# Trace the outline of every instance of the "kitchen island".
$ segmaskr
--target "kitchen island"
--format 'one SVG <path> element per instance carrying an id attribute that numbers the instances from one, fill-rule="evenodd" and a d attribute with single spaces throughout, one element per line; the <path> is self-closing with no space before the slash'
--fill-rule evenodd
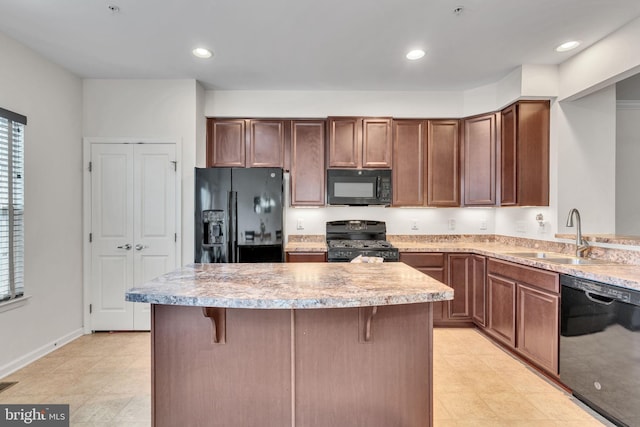
<path id="1" fill-rule="evenodd" d="M 432 426 L 432 302 L 453 299 L 452 289 L 402 263 L 361 264 L 339 263 L 268 264 L 196 264 L 184 267 L 126 292 L 127 301 L 152 303 L 152 417 L 154 426 L 192 425 L 197 426 Z"/>

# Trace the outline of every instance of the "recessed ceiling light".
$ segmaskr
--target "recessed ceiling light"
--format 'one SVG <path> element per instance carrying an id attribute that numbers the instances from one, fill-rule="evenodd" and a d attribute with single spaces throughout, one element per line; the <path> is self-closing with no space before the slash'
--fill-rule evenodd
<path id="1" fill-rule="evenodd" d="M 410 60 L 416 60 L 421 58 L 424 57 L 425 53 L 425 51 L 420 49 L 415 49 L 417 50 L 412 50 L 406 54 L 406 58 Z"/>
<path id="2" fill-rule="evenodd" d="M 578 41 L 569 41 L 559 45 L 556 49 L 556 51 L 561 52 L 563 52 L 571 50 L 579 46 L 580 42 Z"/>
<path id="3" fill-rule="evenodd" d="M 192 50 L 192 54 L 197 57 L 200 58 L 210 58 L 212 55 L 212 53 L 209 49 L 199 47 Z"/>

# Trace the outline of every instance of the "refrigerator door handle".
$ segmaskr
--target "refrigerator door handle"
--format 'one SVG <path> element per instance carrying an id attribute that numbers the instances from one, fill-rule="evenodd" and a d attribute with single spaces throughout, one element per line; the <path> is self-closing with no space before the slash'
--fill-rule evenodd
<path id="1" fill-rule="evenodd" d="M 228 194 L 228 231 L 227 235 L 228 237 L 228 263 L 237 263 L 237 192 L 231 190 Z"/>

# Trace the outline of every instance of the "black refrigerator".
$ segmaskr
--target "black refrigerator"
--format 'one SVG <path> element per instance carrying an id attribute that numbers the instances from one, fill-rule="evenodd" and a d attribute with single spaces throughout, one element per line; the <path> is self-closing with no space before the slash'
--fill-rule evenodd
<path id="1" fill-rule="evenodd" d="M 273 262 L 283 262 L 282 228 L 283 224 L 283 171 L 277 168 L 195 168 L 195 263 Z"/>

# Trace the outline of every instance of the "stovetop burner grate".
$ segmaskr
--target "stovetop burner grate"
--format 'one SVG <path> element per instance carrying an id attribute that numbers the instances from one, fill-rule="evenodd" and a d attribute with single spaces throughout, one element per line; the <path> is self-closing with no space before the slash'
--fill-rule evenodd
<path id="1" fill-rule="evenodd" d="M 386 240 L 386 223 L 379 221 L 357 220 L 352 220 L 348 221 L 337 221 L 327 222 L 327 232 L 326 236 L 328 248 L 328 262 L 348 262 L 359 255 L 380 257 L 387 261 L 398 261 L 399 257 L 398 249 Z"/>
<path id="2" fill-rule="evenodd" d="M 384 249 L 394 247 L 388 241 L 382 240 L 329 240 L 328 244 L 330 248 L 346 248 L 369 249 Z"/>

